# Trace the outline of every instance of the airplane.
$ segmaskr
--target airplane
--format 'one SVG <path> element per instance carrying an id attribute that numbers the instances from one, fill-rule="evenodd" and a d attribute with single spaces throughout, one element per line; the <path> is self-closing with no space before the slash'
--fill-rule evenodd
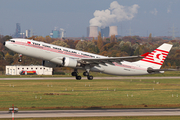
<path id="1" fill-rule="evenodd" d="M 58 66 L 61 67 L 69 67 L 74 69 L 74 70 L 71 74 L 73 77 L 74 75 L 77 80 L 81 80 L 81 76 L 78 73 L 78 69 L 82 69 L 86 71 L 82 74 L 87 77 L 88 80 L 92 80 L 94 76 L 90 75 L 90 71 L 97 72 L 114 75 L 125 76 L 143 75 L 159 73 L 164 73 L 164 71 L 174 71 L 174 69 L 160 69 L 163 63 L 172 47 L 172 45 L 167 43 L 165 43 L 160 46 L 152 52 L 150 53 L 146 53 L 142 55 L 135 56 L 117 57 L 109 57 L 95 54 L 64 47 L 46 43 L 38 41 L 26 39 L 18 38 L 14 38 L 4 42 L 5 47 L 6 47 L 11 50 L 20 54 L 20 57 L 18 61 L 20 62 L 22 61 L 21 59 L 22 55 L 30 56 L 31 57 L 38 58 L 43 60 L 43 65 L 47 67 L 51 67 L 53 68 Z M 141 58 L 140 60 L 133 62 L 126 61 L 134 58 Z"/>

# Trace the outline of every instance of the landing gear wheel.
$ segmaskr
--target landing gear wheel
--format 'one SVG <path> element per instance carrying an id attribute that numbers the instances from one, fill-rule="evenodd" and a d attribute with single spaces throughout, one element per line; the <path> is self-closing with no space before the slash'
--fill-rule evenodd
<path id="1" fill-rule="evenodd" d="M 76 80 L 81 80 L 81 76 L 76 76 Z"/>
<path id="2" fill-rule="evenodd" d="M 22 62 L 22 60 L 20 59 L 18 59 L 18 62 Z"/>
<path id="3" fill-rule="evenodd" d="M 93 76 L 87 76 L 88 80 L 93 80 Z"/>
<path id="4" fill-rule="evenodd" d="M 82 74 L 85 76 L 89 76 L 89 73 L 87 71 Z"/>
<path id="5" fill-rule="evenodd" d="M 77 76 L 77 72 L 72 72 L 71 75 L 73 76 Z"/>

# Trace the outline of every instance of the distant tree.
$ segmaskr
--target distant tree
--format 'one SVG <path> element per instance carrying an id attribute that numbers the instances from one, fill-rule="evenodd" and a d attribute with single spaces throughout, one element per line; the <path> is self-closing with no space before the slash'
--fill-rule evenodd
<path id="1" fill-rule="evenodd" d="M 139 47 L 139 44 L 136 43 L 132 45 L 132 49 L 135 50 Z"/>
<path id="2" fill-rule="evenodd" d="M 34 39 L 37 41 L 47 42 L 44 37 L 40 36 L 38 36 Z"/>
<path id="3" fill-rule="evenodd" d="M 90 41 L 88 41 L 87 44 L 87 51 L 91 53 L 95 53 L 95 54 L 99 53 L 99 50 L 97 46 L 96 46 L 94 42 Z"/>
<path id="4" fill-rule="evenodd" d="M 0 43 L 0 50 L 4 50 L 4 46 L 3 43 Z"/>
<path id="5" fill-rule="evenodd" d="M 152 41 L 152 34 L 150 32 L 148 39 L 148 41 Z"/>
<path id="6" fill-rule="evenodd" d="M 133 50 L 129 44 L 127 43 L 124 44 L 124 45 L 120 47 L 120 50 L 125 52 L 129 54 L 127 55 L 131 55 L 129 56 L 133 55 Z"/>
<path id="7" fill-rule="evenodd" d="M 78 50 L 85 51 L 87 51 L 87 41 L 79 41 L 76 45 L 76 47 L 74 47 Z"/>
<path id="8" fill-rule="evenodd" d="M 127 53 L 123 51 L 118 54 L 119 57 L 124 56 L 128 56 L 128 53 Z"/>
<path id="9" fill-rule="evenodd" d="M 103 39 L 104 44 L 105 43 L 107 42 L 105 36 Z"/>
<path id="10" fill-rule="evenodd" d="M 65 47 L 69 47 L 69 45 L 66 45 L 68 44 L 60 40 L 58 40 L 53 42 L 52 43 L 52 44 Z"/>
<path id="11" fill-rule="evenodd" d="M 0 54 L 0 60 L 4 60 L 4 58 L 2 54 Z"/>
<path id="12" fill-rule="evenodd" d="M 74 43 L 73 47 L 74 45 L 75 47 L 80 40 L 75 40 Z"/>
<path id="13" fill-rule="evenodd" d="M 34 40 L 37 39 L 35 38 L 39 36 L 32 36 L 27 39 L 30 39 Z"/>
<path id="14" fill-rule="evenodd" d="M 125 43 L 126 42 L 122 41 L 119 43 L 119 47 L 123 47 Z"/>
<path id="15" fill-rule="evenodd" d="M 13 56 L 8 53 L 5 55 L 5 59 L 8 65 L 11 65 L 13 62 Z"/>
<path id="16" fill-rule="evenodd" d="M 74 40 L 69 40 L 67 39 L 63 41 L 66 43 L 67 43 L 68 46 L 69 44 L 70 48 L 71 48 L 75 49 Z"/>
<path id="17" fill-rule="evenodd" d="M 111 35 L 110 40 L 110 42 L 117 42 L 117 40 L 115 36 L 116 35 Z"/>
<path id="18" fill-rule="evenodd" d="M 103 46 L 103 41 L 101 36 L 101 32 L 99 32 L 97 43 L 97 46 L 100 51 Z"/>
<path id="19" fill-rule="evenodd" d="M 50 43 L 54 42 L 53 41 L 53 40 L 50 36 L 46 36 L 45 38 L 45 42 Z"/>
<path id="20" fill-rule="evenodd" d="M 110 42 L 110 38 L 106 38 L 106 42 L 109 43 Z"/>
<path id="21" fill-rule="evenodd" d="M 104 45 L 101 50 L 103 53 L 103 51 L 107 51 L 111 49 L 116 43 L 108 43 Z"/>
<path id="22" fill-rule="evenodd" d="M 101 55 L 106 56 L 108 56 L 108 52 L 107 51 L 103 51 L 101 54 Z"/>

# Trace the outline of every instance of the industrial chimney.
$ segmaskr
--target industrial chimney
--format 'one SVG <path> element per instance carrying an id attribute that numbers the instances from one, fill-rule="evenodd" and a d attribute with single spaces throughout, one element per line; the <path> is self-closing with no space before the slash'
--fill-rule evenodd
<path id="1" fill-rule="evenodd" d="M 109 26 L 109 37 L 111 37 L 111 35 L 118 35 L 117 28 L 117 26 Z"/>
<path id="2" fill-rule="evenodd" d="M 89 29 L 89 37 L 98 37 L 98 26 L 90 26 Z"/>

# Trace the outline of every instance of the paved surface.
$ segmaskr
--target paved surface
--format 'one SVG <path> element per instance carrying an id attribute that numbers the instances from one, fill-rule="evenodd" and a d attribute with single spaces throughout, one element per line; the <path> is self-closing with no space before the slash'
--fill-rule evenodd
<path id="1" fill-rule="evenodd" d="M 102 110 L 45 110 L 27 111 L 20 111 L 17 113 L 15 113 L 15 118 L 21 118 L 44 117 L 98 117 L 102 116 L 106 117 L 111 116 L 180 116 L 180 109 L 104 109 Z M 12 117 L 11 113 L 8 113 L 8 111 L 0 111 L 0 118 L 10 118 Z"/>
<path id="2" fill-rule="evenodd" d="M 0 78 L 0 80 L 72 80 L 72 79 L 76 80 L 75 77 L 41 77 L 33 78 L 35 77 L 32 77 L 28 78 Z M 118 79 L 180 79 L 180 76 L 177 76 L 173 77 L 94 77 L 94 80 L 101 79 L 115 80 Z M 82 77 L 82 80 L 87 80 L 87 77 Z"/>
<path id="3" fill-rule="evenodd" d="M 180 116 L 180 109 L 104 109 L 102 110 L 46 110 L 28 111 L 20 111 L 17 113 L 15 113 L 15 118 L 29 118 L 36 117 L 34 118 L 43 117 L 94 117 L 105 116 L 103 117 L 110 116 Z M 94 77 L 95 81 L 97 79 L 106 79 L 110 80 L 123 79 L 180 79 L 180 77 Z M 73 77 L 40 77 L 38 78 L 0 78 L 0 80 L 50 80 L 48 79 L 55 80 L 69 80 L 76 79 Z M 12 117 L 11 113 L 8 113 L 8 111 L 0 111 L 0 118 L 10 118 Z M 87 80 L 86 76 L 81 79 Z"/>

